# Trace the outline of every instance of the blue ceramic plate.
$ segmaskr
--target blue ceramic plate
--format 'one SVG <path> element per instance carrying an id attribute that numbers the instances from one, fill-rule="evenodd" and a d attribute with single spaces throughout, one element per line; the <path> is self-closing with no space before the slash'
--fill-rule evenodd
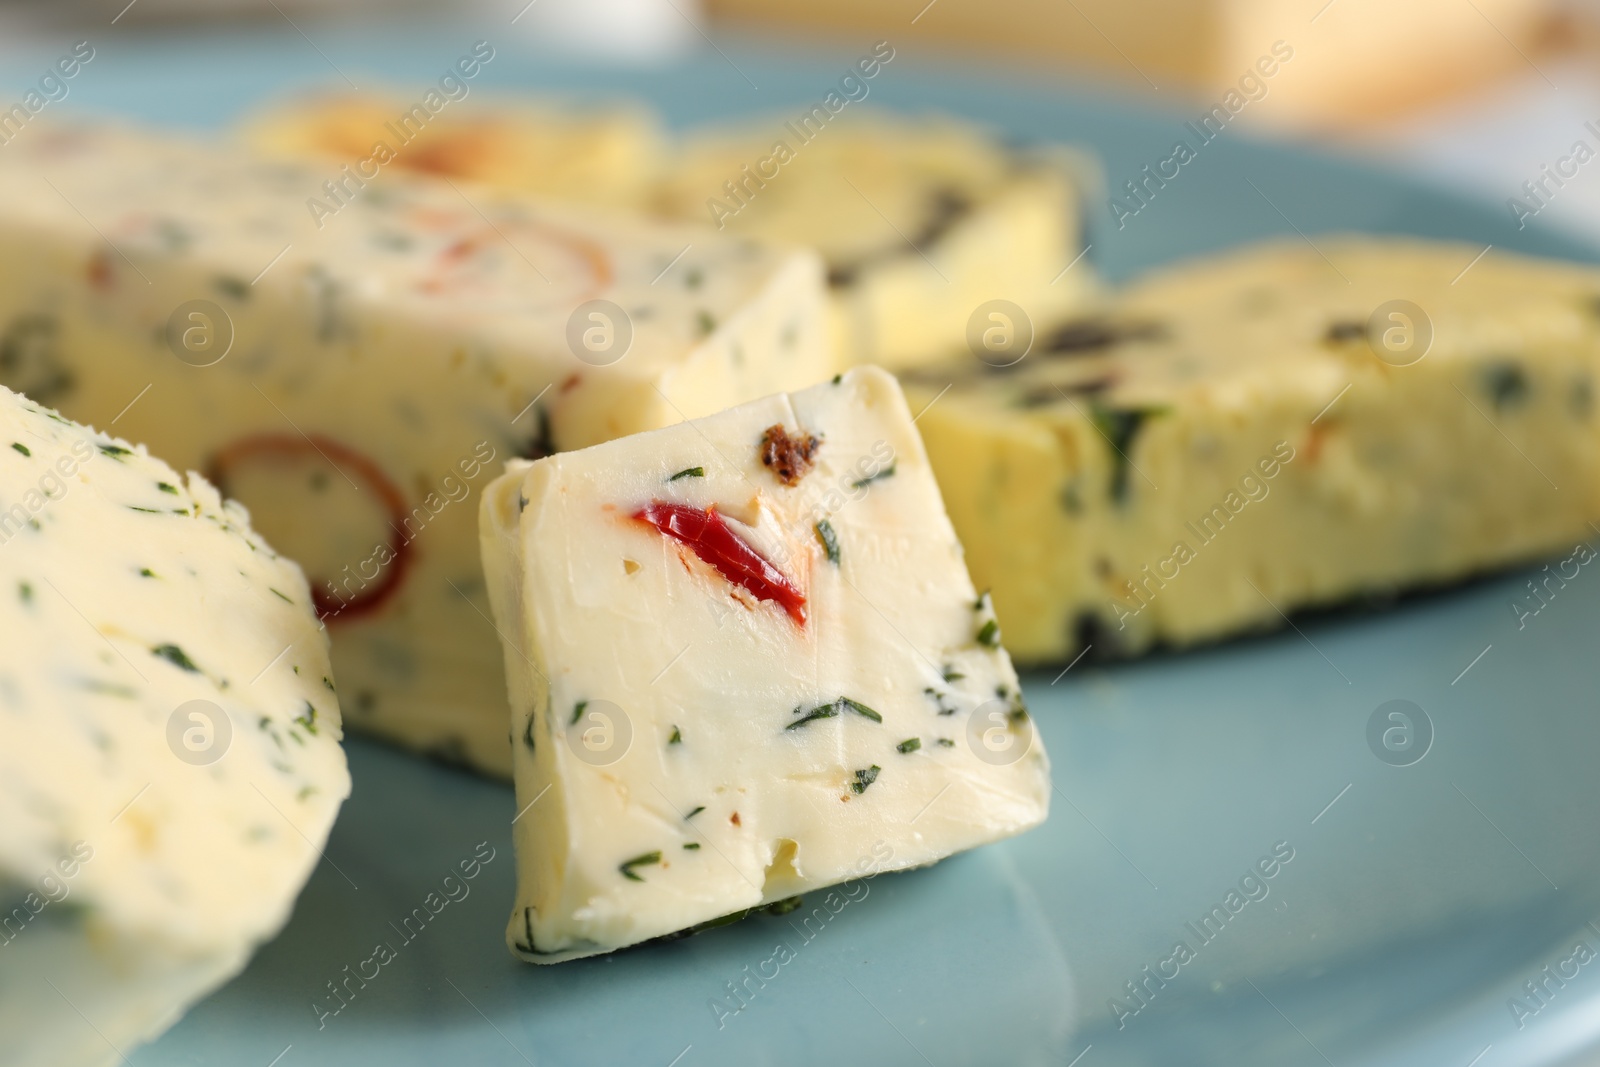
<path id="1" fill-rule="evenodd" d="M 373 1065 L 1028 1064 L 1451 1064 L 1489 1067 L 1567 1062 L 1600 1037 L 1600 851 L 1596 850 L 1600 746 L 1600 572 L 1586 568 L 1521 628 L 1512 607 L 1529 575 L 1512 574 L 1372 612 L 1313 617 L 1276 636 L 1112 667 L 1030 675 L 1026 692 L 1053 757 L 1058 791 L 1049 823 L 1023 837 L 919 871 L 876 878 L 867 895 L 825 920 L 763 917 L 683 941 L 543 969 L 514 962 L 501 941 L 513 887 L 512 790 L 357 740 L 349 746 L 356 788 L 289 926 L 242 975 L 131 1060 L 138 1065 Z M 494 85 L 640 95 L 678 122 L 811 105 L 870 44 L 780 54 L 729 44 L 684 63 L 647 69 L 580 69 L 525 50 L 514 27 L 490 20 L 385 35 L 368 28 L 316 29 L 314 47 L 295 32 L 180 38 L 102 27 L 95 57 L 60 110 L 114 111 L 157 122 L 214 129 L 263 97 L 293 84 L 370 78 L 423 88 L 477 37 L 495 41 Z M 1249 142 L 1226 132 L 1120 230 L 1103 200 L 1089 205 L 1095 260 L 1113 278 L 1177 257 L 1271 234 L 1352 229 L 1445 237 L 1585 259 L 1591 251 L 1548 230 L 1515 231 L 1503 210 L 1304 152 Z M 1099 152 L 1114 183 L 1170 155 L 1187 116 L 1138 111 L 1108 94 L 953 71 L 904 49 L 872 86 L 875 102 L 973 115 L 1019 135 L 1077 141 Z M 399 929 L 458 861 L 493 851 L 467 895 L 410 935 Z M 1396 699 L 1413 704 L 1411 754 L 1380 759 L 1368 736 L 1374 712 Z M 331 993 L 382 942 L 397 953 L 373 980 Z M 780 945 L 795 956 L 764 981 L 745 981 Z M 49 49 L 4 64 L 15 73 L 44 68 Z"/>

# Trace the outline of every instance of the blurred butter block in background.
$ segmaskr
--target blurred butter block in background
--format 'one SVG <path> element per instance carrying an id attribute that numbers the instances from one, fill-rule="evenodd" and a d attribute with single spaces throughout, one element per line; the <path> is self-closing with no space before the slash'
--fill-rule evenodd
<path id="1" fill-rule="evenodd" d="M 434 100 L 410 100 L 403 92 L 353 92 L 323 91 L 281 101 L 246 121 L 242 132 L 249 145 L 267 154 L 292 157 L 322 156 L 337 164 L 363 165 L 376 176 L 375 145 L 384 144 L 393 149 L 396 168 L 467 180 L 603 208 L 637 212 L 645 208 L 663 155 L 662 134 L 652 113 L 640 106 L 617 104 L 596 106 L 557 101 L 463 96 L 458 102 L 439 92 Z M 465 79 L 456 78 L 451 87 L 470 94 Z"/>
<path id="2" fill-rule="evenodd" d="M 1034 663 L 1071 657 L 1092 643 L 1100 654 L 1134 654 L 1160 642 L 1183 645 L 1281 624 L 1284 612 L 1461 579 L 1484 570 L 1553 554 L 1584 553 L 1600 510 L 1600 423 L 1594 397 L 1600 377 L 1600 272 L 1571 264 L 1522 258 L 1473 246 L 1375 238 L 1318 238 L 1320 253 L 1301 241 L 1267 244 L 1166 269 L 1130 287 L 1103 315 L 1045 330 L 1027 358 L 988 365 L 974 358 L 904 376 L 913 406 L 934 401 L 918 422 L 977 585 L 990 588 L 1014 657 Z"/>
<path id="3" fill-rule="evenodd" d="M 0 153 L 0 384 L 149 442 L 177 466 L 209 471 L 228 494 L 244 501 L 273 545 L 304 565 L 328 628 L 349 726 L 500 775 L 511 770 L 500 656 L 482 588 L 473 497 L 511 457 L 543 455 L 677 422 L 831 375 L 822 266 L 813 252 L 777 250 L 696 230 L 602 220 L 523 196 L 395 172 L 367 184 L 328 162 L 263 161 L 230 145 L 208 145 L 112 127 L 32 129 Z"/>
<path id="4" fill-rule="evenodd" d="M 966 347 L 967 323 L 980 303 L 1001 297 L 1024 304 L 1037 317 L 1080 304 L 1094 287 L 1087 263 L 1063 275 L 1081 250 L 1079 192 L 1089 167 L 1063 149 L 1014 149 L 981 128 L 945 116 L 901 117 L 880 111 L 832 110 L 820 104 L 734 129 L 711 127 L 687 137 L 669 167 L 658 205 L 666 216 L 708 224 L 726 233 L 818 248 L 828 265 L 835 338 L 844 365 L 869 362 L 895 369 Z"/>
<path id="5" fill-rule="evenodd" d="M 1073 264 L 1081 250 L 1079 199 L 1083 186 L 1096 180 L 1092 163 L 1062 147 L 1015 149 L 977 126 L 946 117 L 899 117 L 834 96 L 835 101 L 731 127 L 703 127 L 669 150 L 649 114 L 629 107 L 594 108 L 538 98 L 473 99 L 457 111 L 443 110 L 393 162 L 394 167 L 459 177 L 623 211 L 649 210 L 667 220 L 708 227 L 725 235 L 818 248 L 828 267 L 833 340 L 842 368 L 867 362 L 897 368 L 965 348 L 969 318 L 981 303 L 1001 297 L 1022 304 L 1036 319 L 1058 316 L 1087 300 L 1097 287 L 1088 262 Z M 409 136 L 426 111 L 413 118 L 401 99 L 332 93 L 283 103 L 247 124 L 244 134 L 254 146 L 285 156 L 319 155 L 351 164 L 372 156 L 374 141 Z M 888 46 L 863 61 L 880 70 L 894 55 Z"/>
<path id="6" fill-rule="evenodd" d="M 1272 58 L 1274 43 L 1286 43 L 1294 57 L 1269 84 L 1272 107 L 1254 109 L 1253 120 L 1286 126 L 1341 124 L 1403 109 L 1527 66 L 1518 49 L 1533 50 L 1548 22 L 1550 0 L 1075 0 L 994 0 L 981 4 L 895 0 L 706 0 L 711 16 L 744 23 L 773 21 L 804 24 L 836 36 L 845 31 L 885 36 L 897 46 L 942 45 L 970 57 L 985 51 L 1009 61 L 1028 54 L 1050 64 L 1051 70 L 1091 79 L 1109 78 L 1128 85 L 1219 103 L 1230 90 L 1247 96 L 1263 83 L 1261 61 Z"/>

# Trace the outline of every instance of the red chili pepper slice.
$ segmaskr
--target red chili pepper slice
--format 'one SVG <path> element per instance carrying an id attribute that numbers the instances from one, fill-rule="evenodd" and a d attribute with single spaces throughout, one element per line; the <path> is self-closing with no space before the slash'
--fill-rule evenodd
<path id="1" fill-rule="evenodd" d="M 377 612 L 398 592 L 414 559 L 409 541 L 398 533 L 408 515 L 404 496 L 373 459 L 333 438 L 316 433 L 302 437 L 268 432 L 235 440 L 218 451 L 208 465 L 207 477 L 226 494 L 227 472 L 240 463 L 259 458 L 295 459 L 316 455 L 342 469 L 352 471 L 389 514 L 391 559 L 376 582 L 346 600 L 324 590 L 332 584 L 309 577 L 314 610 L 323 622 L 349 621 Z"/>
<path id="2" fill-rule="evenodd" d="M 777 602 L 801 627 L 806 623 L 805 597 L 783 573 L 764 558 L 731 528 L 715 509 L 703 510 L 680 504 L 656 501 L 631 516 L 689 547 L 700 559 L 714 567 L 723 577 L 763 600 Z"/>

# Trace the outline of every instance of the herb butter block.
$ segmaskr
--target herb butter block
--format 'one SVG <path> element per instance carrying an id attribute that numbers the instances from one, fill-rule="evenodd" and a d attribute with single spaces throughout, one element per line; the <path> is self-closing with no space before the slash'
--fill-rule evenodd
<path id="1" fill-rule="evenodd" d="M 664 154 L 662 134 L 650 112 L 628 106 L 583 107 L 552 100 L 498 99 L 467 88 L 471 95 L 433 101 L 435 109 L 408 99 L 404 92 L 323 92 L 287 100 L 253 116 L 242 129 L 243 140 L 263 153 L 294 158 L 319 157 L 353 165 L 374 158 L 374 147 L 381 143 L 394 151 L 386 166 L 503 186 L 509 189 L 611 209 L 644 212 Z"/>
<path id="2" fill-rule="evenodd" d="M 0 718 L 0 1025 L 6 1036 L 0 1062 L 58 1067 L 109 1064 L 169 1026 L 185 1008 L 241 969 L 254 948 L 281 929 L 350 788 L 326 644 L 302 573 L 251 530 L 247 513 L 195 474 L 186 478 L 139 448 L 75 424 L 0 387 Z"/>
<path id="3" fill-rule="evenodd" d="M 323 163 L 263 162 L 236 149 L 94 126 L 42 130 L 9 146 L 0 161 L 0 382 L 84 420 L 117 425 L 177 465 L 207 471 L 227 494 L 248 504 L 266 538 L 305 568 L 331 637 L 349 725 L 462 764 L 510 775 L 502 677 L 478 560 L 475 496 L 508 458 L 581 447 L 823 379 L 830 371 L 821 265 L 812 252 L 775 250 L 698 231 L 601 221 L 517 196 L 385 170 L 365 183 Z"/>
<path id="4" fill-rule="evenodd" d="M 671 217 L 710 224 L 725 234 L 813 245 L 828 263 L 834 339 L 844 364 L 871 363 L 891 368 L 919 364 L 965 348 L 969 320 L 978 306 L 997 297 L 1019 302 L 1038 318 L 1078 306 L 1095 290 L 1088 264 L 1063 272 L 1081 251 L 1078 185 L 1071 159 L 1058 149 L 1011 149 L 980 128 L 945 117 L 896 117 L 884 112 L 856 112 L 857 105 L 833 117 L 822 107 L 745 128 L 712 127 L 690 137 L 669 164 L 660 195 L 661 210 Z"/>
<path id="5" fill-rule="evenodd" d="M 885 371 L 864 367 L 797 394 L 774 396 L 690 423 L 514 467 L 486 491 L 481 505 L 484 561 L 510 682 L 518 806 L 515 835 L 520 878 L 507 942 L 526 961 L 551 962 L 595 954 L 710 923 L 873 871 L 917 866 L 1027 829 L 1045 819 L 1050 788 L 1046 755 L 1032 728 L 987 599 L 976 595 L 899 388 Z"/>
<path id="6" fill-rule="evenodd" d="M 1164 270 L 1132 286 L 1101 316 L 1042 331 L 1035 351 L 1005 370 L 970 360 L 907 381 L 914 404 L 954 385 L 918 422 L 976 581 L 990 587 L 1013 654 L 1030 663 L 1070 657 L 1091 643 L 1097 653 L 1134 654 L 1159 641 L 1180 645 L 1282 624 L 1284 612 L 1451 580 L 1564 549 L 1593 535 L 1587 522 L 1600 519 L 1600 429 L 1593 399 L 1600 374 L 1600 272 L 1576 265 L 1523 258 L 1476 246 L 1351 237 L 1258 246 Z"/>

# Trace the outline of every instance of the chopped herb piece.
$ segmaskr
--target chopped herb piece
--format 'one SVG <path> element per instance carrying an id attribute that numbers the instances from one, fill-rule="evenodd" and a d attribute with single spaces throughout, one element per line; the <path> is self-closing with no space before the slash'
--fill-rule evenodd
<path id="1" fill-rule="evenodd" d="M 619 865 L 619 870 L 626 879 L 641 882 L 645 880 L 633 871 L 634 867 L 659 864 L 661 860 L 661 851 L 653 851 L 628 860 Z"/>
<path id="2" fill-rule="evenodd" d="M 839 545 L 836 534 L 828 519 L 822 519 L 815 524 L 814 528 L 817 538 L 824 548 L 827 560 L 836 565 L 840 564 L 841 558 Z"/>
<path id="3" fill-rule="evenodd" d="M 152 514 L 164 514 L 161 510 L 129 505 L 129 509 L 138 512 Z"/>
<path id="4" fill-rule="evenodd" d="M 23 581 L 18 585 L 20 599 L 24 603 L 31 603 L 33 596 L 33 588 L 30 583 Z"/>
<path id="5" fill-rule="evenodd" d="M 668 744 L 678 744 L 682 743 L 682 737 L 681 732 L 678 726 L 674 725 L 668 739 Z"/>
<path id="6" fill-rule="evenodd" d="M 792 730 L 815 720 L 836 717 L 843 711 L 848 710 L 878 723 L 882 722 L 882 716 L 873 709 L 856 700 L 842 696 L 835 701 L 815 707 L 798 719 L 788 725 L 785 729 Z M 793 714 L 801 714 L 802 708 L 796 707 Z"/>
<path id="7" fill-rule="evenodd" d="M 13 442 L 11 447 L 25 457 L 31 457 L 31 452 L 27 446 L 19 442 Z"/>
<path id="8" fill-rule="evenodd" d="M 1529 384 L 1525 373 L 1518 363 L 1507 361 L 1491 364 L 1485 368 L 1483 374 L 1485 386 L 1497 412 L 1514 405 L 1525 399 L 1529 390 Z"/>
<path id="9" fill-rule="evenodd" d="M 569 725 L 576 725 L 580 719 L 587 704 L 588 700 L 576 702 L 572 717 Z"/>
<path id="10" fill-rule="evenodd" d="M 947 665 L 943 668 L 942 675 L 943 680 L 948 683 L 963 679 L 966 677 L 962 672 L 956 671 L 952 665 Z"/>
<path id="11" fill-rule="evenodd" d="M 1000 631 L 998 621 L 991 619 L 986 621 L 977 633 L 976 639 L 979 644 L 989 648 L 998 648 L 1000 644 Z"/>
<path id="12" fill-rule="evenodd" d="M 897 751 L 903 754 L 910 753 L 919 750 L 921 746 L 920 738 L 913 737 L 900 742 L 896 747 Z"/>
<path id="13" fill-rule="evenodd" d="M 242 280 L 231 276 L 222 275 L 215 278 L 213 282 L 216 289 L 225 295 L 238 300 L 246 300 L 250 294 L 251 288 L 250 284 Z"/>
<path id="14" fill-rule="evenodd" d="M 889 466 L 868 476 L 851 483 L 851 487 L 857 489 L 866 487 L 872 483 L 893 476 L 896 471 L 896 463 L 892 462 Z"/>
<path id="15" fill-rule="evenodd" d="M 838 703 L 862 716 L 879 723 L 883 721 L 882 716 L 871 708 L 850 698 L 841 696 Z"/>
<path id="16" fill-rule="evenodd" d="M 152 653 L 158 657 L 166 660 L 175 666 L 186 671 L 198 673 L 198 668 L 182 649 L 174 644 L 163 644 L 152 648 Z"/>
<path id="17" fill-rule="evenodd" d="M 935 244 L 960 220 L 971 212 L 974 206 L 972 199 L 965 191 L 951 186 L 944 186 L 933 190 L 924 196 L 927 214 L 922 224 L 908 239 L 913 248 L 925 248 Z"/>
<path id="18" fill-rule="evenodd" d="M 42 314 L 23 314 L 6 325 L 0 336 L 0 372 L 10 388 L 45 403 L 55 404 L 72 391 L 76 383 L 74 374 L 63 367 L 58 341 L 59 323 L 54 316 Z M 68 422 L 55 413 L 40 409 L 29 409 L 62 423 Z"/>
<path id="19" fill-rule="evenodd" d="M 144 567 L 140 569 L 139 574 L 144 577 L 153 578 L 158 576 L 148 567 Z"/>
<path id="20" fill-rule="evenodd" d="M 534 429 L 529 442 L 517 453 L 521 458 L 536 459 L 548 456 L 557 451 L 554 441 L 550 413 L 544 406 L 534 402 Z"/>
<path id="21" fill-rule="evenodd" d="M 942 737 L 936 739 L 936 743 L 942 747 L 954 747 L 955 742 L 951 739 Z"/>
<path id="22" fill-rule="evenodd" d="M 106 455 L 116 457 L 131 454 L 131 450 L 122 446 L 111 444 L 102 444 L 98 446 L 102 453 Z"/>
<path id="23" fill-rule="evenodd" d="M 792 896 L 774 902 L 763 909 L 767 914 L 774 916 L 782 916 L 798 909 L 803 905 L 803 898 L 799 896 Z"/>
<path id="24" fill-rule="evenodd" d="M 699 329 L 703 335 L 708 335 L 715 331 L 716 326 L 716 322 L 713 316 L 707 311 L 702 310 L 697 313 L 696 322 Z"/>
<path id="25" fill-rule="evenodd" d="M 850 785 L 851 791 L 859 795 L 864 793 L 869 786 L 875 782 L 881 769 L 878 765 L 874 764 L 867 768 L 854 771 L 856 781 Z"/>
<path id="26" fill-rule="evenodd" d="M 521 941 L 514 942 L 514 947 L 517 951 L 533 955 L 549 955 L 550 953 L 541 951 L 535 946 L 531 917 L 532 907 L 524 907 L 524 915 L 526 938 L 525 943 Z"/>
<path id="27" fill-rule="evenodd" d="M 704 469 L 701 465 L 681 470 L 669 477 L 668 482 L 674 482 L 682 478 L 691 477 L 697 478 L 704 477 Z"/>
<path id="28" fill-rule="evenodd" d="M 700 843 L 696 842 L 689 842 L 682 846 L 684 850 L 699 850 L 701 847 Z"/>
<path id="29" fill-rule="evenodd" d="M 1103 393 L 1118 383 L 1120 377 L 1114 373 L 1059 383 L 1053 382 L 1028 387 L 1017 394 L 1013 404 L 1019 408 L 1028 409 L 1052 406 L 1062 401 L 1070 401 L 1073 396 L 1089 397 Z"/>
<path id="30" fill-rule="evenodd" d="M 1160 340 L 1166 332 L 1159 324 L 1152 322 L 1114 322 L 1099 318 L 1088 318 L 1067 323 L 1046 339 L 1044 346 L 1045 355 L 1069 356 L 1100 351 L 1127 341 L 1138 340 Z"/>
<path id="31" fill-rule="evenodd" d="M 173 485 L 164 481 L 159 481 L 157 484 L 158 489 L 169 494 L 177 495 L 180 491 Z"/>
<path id="32" fill-rule="evenodd" d="M 836 385 L 841 384 L 842 380 L 842 374 L 836 374 L 831 380 L 831 384 Z"/>
<path id="33" fill-rule="evenodd" d="M 1572 383 L 1569 395 L 1569 406 L 1574 416 L 1581 420 L 1587 420 L 1594 406 L 1594 391 L 1592 383 L 1586 378 L 1582 378 Z"/>
<path id="34" fill-rule="evenodd" d="M 792 437 L 781 424 L 774 424 L 765 430 L 761 440 L 760 457 L 763 465 L 769 468 L 783 485 L 793 487 L 808 473 L 812 466 L 815 453 L 820 446 L 820 441 L 816 436 L 802 432 Z"/>
<path id="35" fill-rule="evenodd" d="M 1335 345 L 1360 340 L 1366 336 L 1367 328 L 1365 323 L 1353 320 L 1345 320 L 1331 323 L 1324 336 L 1324 342 L 1331 345 Z"/>
<path id="36" fill-rule="evenodd" d="M 649 939 L 646 943 L 666 943 L 679 940 L 704 931 L 729 925 L 741 921 L 747 917 L 752 909 L 743 909 L 729 914 L 695 924 L 673 932 Z"/>
<path id="37" fill-rule="evenodd" d="M 688 812 L 684 817 L 685 820 L 691 819 L 700 813 L 707 809 L 702 804 L 701 806 L 697 806 Z"/>
<path id="38" fill-rule="evenodd" d="M 789 724 L 785 729 L 792 730 L 802 726 L 814 720 L 834 717 L 839 714 L 839 706 L 836 702 L 815 707 L 802 717 Z M 794 713 L 799 714 L 802 709 L 797 707 Z"/>
<path id="39" fill-rule="evenodd" d="M 286 595 L 274 588 L 269 587 L 269 591 L 287 603 L 293 603 L 293 601 Z"/>
<path id="40" fill-rule="evenodd" d="M 1116 408 L 1091 399 L 1090 406 L 1090 420 L 1112 448 L 1113 452 L 1109 492 L 1112 500 L 1119 503 L 1126 500 L 1129 483 L 1128 472 L 1131 466 L 1130 452 L 1138 435 L 1149 418 L 1166 412 L 1166 408 L 1159 406 Z"/>
<path id="41" fill-rule="evenodd" d="M 331 692 L 336 691 L 333 683 L 329 677 L 323 675 L 322 682 L 327 689 Z M 296 667 L 296 672 L 298 672 L 298 667 Z"/>
<path id="42" fill-rule="evenodd" d="M 305 702 L 306 712 L 299 716 L 292 721 L 302 726 L 310 735 L 315 735 L 319 732 L 316 725 L 317 713 L 315 708 L 309 701 Z"/>
<path id="43" fill-rule="evenodd" d="M 523 741 L 531 752 L 536 751 L 536 744 L 533 732 L 536 721 L 536 710 L 530 712 L 526 723 L 523 737 Z"/>

